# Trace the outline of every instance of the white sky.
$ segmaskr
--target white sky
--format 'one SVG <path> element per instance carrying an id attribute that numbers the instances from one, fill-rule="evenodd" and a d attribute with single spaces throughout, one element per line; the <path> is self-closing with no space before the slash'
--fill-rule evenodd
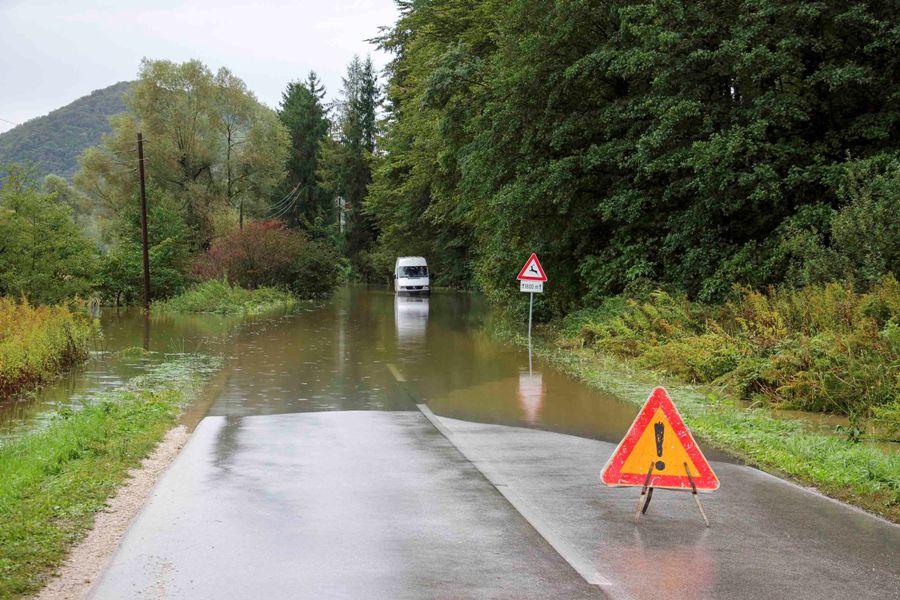
<path id="1" fill-rule="evenodd" d="M 45 114 L 86 94 L 119 81 L 135 79 L 141 58 L 166 59 L 180 62 L 197 57 L 214 71 L 223 65 L 242 78 L 261 101 L 275 109 L 289 80 L 304 79 L 311 68 L 317 72 L 326 86 L 327 99 L 336 97 L 344 71 L 353 54 L 371 54 L 379 69 L 389 58 L 364 40 L 377 36 L 379 26 L 392 25 L 398 15 L 393 0 L 260 0 L 256 1 L 211 0 L 0 0 L 0 118 L 19 123 Z M 0 133 L 14 126 L 0 119 Z"/>

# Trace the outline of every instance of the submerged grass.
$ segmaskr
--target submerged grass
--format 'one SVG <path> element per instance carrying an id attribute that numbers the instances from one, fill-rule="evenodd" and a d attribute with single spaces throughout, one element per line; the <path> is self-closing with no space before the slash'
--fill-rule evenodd
<path id="1" fill-rule="evenodd" d="M 32 306 L 25 300 L 19 301 L 6 297 L 0 297 L 0 398 L 11 395 L 28 386 L 40 383 L 56 375 L 62 370 L 85 359 L 88 355 L 91 339 L 98 331 L 97 321 L 85 315 L 75 313 L 65 306 Z"/>
<path id="2" fill-rule="evenodd" d="M 296 305 L 297 299 L 293 294 L 279 289 L 264 287 L 249 290 L 231 284 L 226 280 L 210 280 L 195 285 L 182 294 L 161 303 L 154 304 L 153 311 L 160 313 L 172 312 L 185 313 L 210 313 L 226 315 L 255 315 L 275 310 L 291 308 Z"/>
<path id="3" fill-rule="evenodd" d="M 61 562 L 69 548 L 78 541 L 92 524 L 94 515 L 123 482 L 129 469 L 138 466 L 141 459 L 149 453 L 175 421 L 182 408 L 196 393 L 202 381 L 218 364 L 214 361 L 197 357 L 184 357 L 159 366 L 150 373 L 132 380 L 122 389 L 76 411 L 62 410 L 47 428 L 0 445 L 0 598 L 19 598 L 36 592 Z"/>

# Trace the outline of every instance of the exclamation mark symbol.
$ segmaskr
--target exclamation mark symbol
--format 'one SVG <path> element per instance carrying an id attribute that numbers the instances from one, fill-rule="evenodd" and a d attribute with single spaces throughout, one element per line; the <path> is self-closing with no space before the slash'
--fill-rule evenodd
<path id="1" fill-rule="evenodd" d="M 662 456 L 662 448 L 664 436 L 664 425 L 662 422 L 654 423 L 655 438 L 657 455 L 660 459 Z M 655 464 L 655 470 L 661 471 L 665 469 L 665 464 L 662 460 L 658 460 Z"/>

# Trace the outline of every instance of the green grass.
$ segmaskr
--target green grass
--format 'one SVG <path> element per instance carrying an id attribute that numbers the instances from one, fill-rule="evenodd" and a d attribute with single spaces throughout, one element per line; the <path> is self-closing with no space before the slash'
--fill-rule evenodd
<path id="1" fill-rule="evenodd" d="M 164 302 L 153 304 L 153 310 L 158 313 L 209 313 L 225 315 L 254 315 L 282 309 L 287 309 L 296 305 L 297 299 L 292 293 L 273 288 L 263 287 L 250 290 L 229 284 L 227 280 L 210 280 L 195 285 L 185 292 Z"/>
<path id="2" fill-rule="evenodd" d="M 562 370 L 585 381 L 591 386 L 610 392 L 637 405 L 643 404 L 654 385 L 666 385 L 689 428 L 708 443 L 736 455 L 749 464 L 815 487 L 827 495 L 856 505 L 900 523 L 900 452 L 883 450 L 874 445 L 850 441 L 846 437 L 813 430 L 801 421 L 773 417 L 767 407 L 748 408 L 714 386 L 690 385 L 650 371 L 634 360 L 624 360 L 593 349 L 572 347 L 571 340 L 552 327 L 543 327 L 533 346 L 537 354 L 549 360 Z M 525 337 L 507 332 L 499 334 L 514 343 L 525 344 Z"/>
<path id="3" fill-rule="evenodd" d="M 0 598 L 17 598 L 35 593 L 64 558 L 69 548 L 81 539 L 92 524 L 94 515 L 123 482 L 129 469 L 137 466 L 174 423 L 182 408 L 195 394 L 204 378 L 218 365 L 212 360 L 186 357 L 157 367 L 152 373 L 134 379 L 122 389 L 76 411 L 63 410 L 46 428 L 7 442 L 0 447 Z"/>
<path id="4" fill-rule="evenodd" d="M 26 387 L 40 383 L 55 376 L 62 370 L 85 359 L 88 355 L 91 340 L 99 330 L 96 321 L 84 314 L 73 312 L 66 306 L 32 306 L 26 302 L 0 296 L 0 398 L 14 394 Z"/>

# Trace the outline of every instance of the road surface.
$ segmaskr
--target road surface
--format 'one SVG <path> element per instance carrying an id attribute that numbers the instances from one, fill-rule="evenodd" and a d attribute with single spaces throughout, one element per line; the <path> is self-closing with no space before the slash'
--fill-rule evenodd
<path id="1" fill-rule="evenodd" d="M 147 598 L 900 598 L 900 527 L 708 451 L 723 486 L 702 498 L 712 525 L 707 529 L 688 493 L 660 490 L 637 527 L 631 522 L 638 490 L 603 487 L 598 473 L 638 408 L 595 393 L 541 364 L 542 378 L 521 373 L 522 354 L 496 345 L 479 332 L 468 311 L 441 296 L 403 316 L 391 296 L 355 292 L 313 311 L 249 327 L 235 338 L 221 392 L 182 453 L 164 475 L 90 594 L 95 599 Z"/>

